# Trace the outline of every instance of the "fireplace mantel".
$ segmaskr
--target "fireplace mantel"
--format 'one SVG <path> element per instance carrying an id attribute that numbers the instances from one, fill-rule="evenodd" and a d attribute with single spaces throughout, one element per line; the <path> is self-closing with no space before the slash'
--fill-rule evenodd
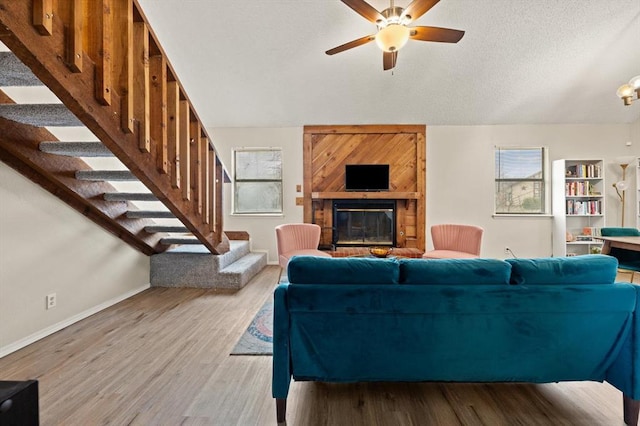
<path id="1" fill-rule="evenodd" d="M 346 192 L 312 192 L 311 198 L 320 200 L 325 199 L 399 199 L 419 199 L 421 195 L 417 192 L 391 192 L 387 191 L 373 192 L 360 192 L 352 191 Z"/>

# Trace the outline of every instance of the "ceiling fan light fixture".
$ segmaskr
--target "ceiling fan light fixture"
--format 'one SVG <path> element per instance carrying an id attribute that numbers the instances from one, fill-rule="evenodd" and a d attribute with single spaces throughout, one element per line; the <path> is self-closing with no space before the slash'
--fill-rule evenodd
<path id="1" fill-rule="evenodd" d="M 631 105 L 631 103 L 639 99 L 640 99 L 640 74 L 630 79 L 629 83 L 621 85 L 616 92 L 617 96 L 622 99 L 625 105 Z M 634 97 L 634 92 L 635 94 L 635 100 Z"/>
<path id="2" fill-rule="evenodd" d="M 376 42 L 380 49 L 386 52 L 395 52 L 401 49 L 407 42 L 410 36 L 410 29 L 404 25 L 392 23 L 379 30 L 375 37 Z"/>
<path id="3" fill-rule="evenodd" d="M 624 103 L 624 105 L 630 105 L 632 101 L 632 98 L 634 91 L 633 87 L 629 84 L 622 84 L 618 89 L 616 93 L 618 97 L 622 99 Z"/>

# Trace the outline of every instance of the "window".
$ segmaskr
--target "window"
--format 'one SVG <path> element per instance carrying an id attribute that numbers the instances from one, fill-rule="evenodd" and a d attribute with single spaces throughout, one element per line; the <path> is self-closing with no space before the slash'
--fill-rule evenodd
<path id="1" fill-rule="evenodd" d="M 546 214 L 546 192 L 545 169 L 546 149 L 541 147 L 532 148 L 512 147 L 495 147 L 495 214 Z"/>
<path id="2" fill-rule="evenodd" d="M 233 205 L 235 214 L 282 214 L 282 149 L 266 148 L 243 148 L 234 150 L 234 200 Z"/>

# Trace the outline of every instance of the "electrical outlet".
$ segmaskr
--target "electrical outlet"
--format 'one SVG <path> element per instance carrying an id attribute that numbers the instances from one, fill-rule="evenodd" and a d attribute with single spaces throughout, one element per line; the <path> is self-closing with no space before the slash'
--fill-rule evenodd
<path id="1" fill-rule="evenodd" d="M 51 309 L 55 307 L 57 302 L 57 298 L 56 293 L 53 293 L 46 296 L 46 310 Z"/>

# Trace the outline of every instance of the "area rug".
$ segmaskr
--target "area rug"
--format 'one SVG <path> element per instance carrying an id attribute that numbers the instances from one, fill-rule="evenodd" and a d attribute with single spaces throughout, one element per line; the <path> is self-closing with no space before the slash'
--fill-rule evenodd
<path id="1" fill-rule="evenodd" d="M 231 355 L 263 355 L 272 356 L 273 326 L 273 301 L 271 296 L 260 309 L 230 354 Z"/>

